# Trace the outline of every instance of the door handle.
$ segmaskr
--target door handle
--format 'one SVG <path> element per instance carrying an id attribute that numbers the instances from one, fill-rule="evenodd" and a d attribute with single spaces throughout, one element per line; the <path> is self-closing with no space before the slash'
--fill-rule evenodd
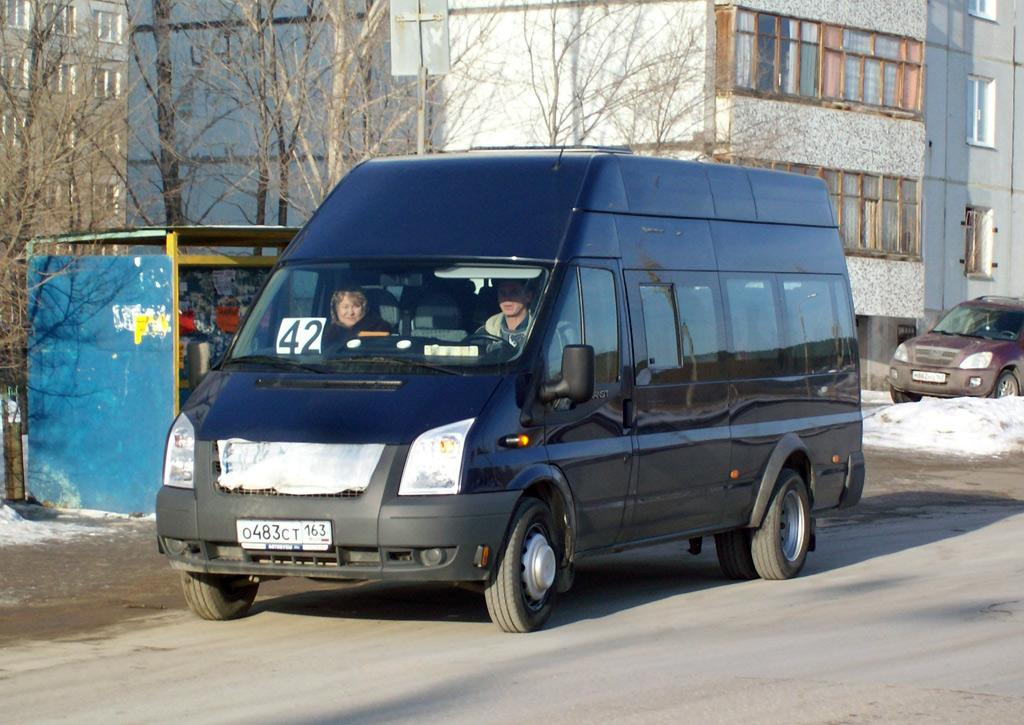
<path id="1" fill-rule="evenodd" d="M 623 399 L 623 418 L 622 425 L 624 432 L 630 430 L 633 426 L 634 411 L 632 399 Z"/>

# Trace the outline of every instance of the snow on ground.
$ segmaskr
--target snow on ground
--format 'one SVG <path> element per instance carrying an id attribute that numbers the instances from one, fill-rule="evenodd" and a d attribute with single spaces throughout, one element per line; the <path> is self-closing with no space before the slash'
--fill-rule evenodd
<path id="1" fill-rule="evenodd" d="M 969 458 L 998 456 L 1024 452 L 1024 397 L 997 399 L 958 398 L 949 400 L 928 398 L 916 403 L 893 404 L 887 393 L 864 391 L 862 396 L 864 416 L 864 448 L 899 450 L 922 455 L 939 455 Z M 0 546 L 29 544 L 74 536 L 97 536 L 117 529 L 105 524 L 125 520 L 126 516 L 95 511 L 55 509 L 32 506 L 0 504 Z"/>
<path id="2" fill-rule="evenodd" d="M 32 505 L 0 503 L 0 548 L 5 546 L 31 544 L 59 539 L 64 540 L 71 537 L 108 535 L 119 529 L 106 524 L 126 522 L 130 517 L 126 515 L 92 510 L 79 510 L 57 509 Z"/>
<path id="3" fill-rule="evenodd" d="M 919 454 L 937 454 L 966 458 L 991 457 L 1024 452 L 1024 397 L 996 399 L 966 398 L 943 399 L 925 398 L 916 403 L 892 404 L 887 394 L 865 391 L 863 396 L 864 410 L 864 448 L 894 449 Z"/>

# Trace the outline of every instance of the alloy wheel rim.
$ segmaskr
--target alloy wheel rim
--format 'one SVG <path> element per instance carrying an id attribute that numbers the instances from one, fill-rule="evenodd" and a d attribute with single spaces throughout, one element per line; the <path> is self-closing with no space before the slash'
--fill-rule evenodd
<path id="1" fill-rule="evenodd" d="M 792 562 L 796 560 L 800 551 L 804 535 L 804 523 L 803 508 L 799 497 L 796 491 L 788 490 L 783 498 L 780 519 L 780 529 L 781 549 L 786 560 Z"/>

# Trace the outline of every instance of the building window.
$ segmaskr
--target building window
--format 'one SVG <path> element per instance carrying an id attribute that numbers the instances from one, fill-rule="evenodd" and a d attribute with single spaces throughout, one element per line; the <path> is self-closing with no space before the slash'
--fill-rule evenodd
<path id="1" fill-rule="evenodd" d="M 72 64 L 63 63 L 54 71 L 49 80 L 49 84 L 50 90 L 56 93 L 69 93 L 73 94 L 77 92 L 75 80 L 76 80 L 76 67 Z"/>
<path id="2" fill-rule="evenodd" d="M 967 143 L 986 146 L 994 146 L 994 80 L 973 76 L 968 76 L 967 87 Z"/>
<path id="3" fill-rule="evenodd" d="M 921 111 L 921 85 L 923 62 L 922 42 L 912 39 L 737 8 L 735 18 L 735 42 L 733 46 L 734 87 L 769 95 L 794 96 L 852 102 L 916 112 Z M 720 23 L 729 18 L 729 9 L 722 9 L 719 16 Z M 729 66 L 728 58 L 719 59 L 723 68 Z M 728 49 L 728 42 L 719 46 Z"/>
<path id="4" fill-rule="evenodd" d="M 973 275 L 991 277 L 993 266 L 993 239 L 995 231 L 993 223 L 993 213 L 992 209 L 978 207 L 967 207 L 965 214 L 965 248 L 964 271 L 966 275 Z"/>
<path id="5" fill-rule="evenodd" d="M 96 37 L 99 41 L 114 43 L 120 43 L 122 39 L 122 15 L 110 11 L 94 10 L 93 15 Z"/>
<path id="6" fill-rule="evenodd" d="M 29 68 L 28 59 L 15 56 L 2 56 L 0 59 L 0 75 L 12 90 L 27 89 L 29 84 Z"/>
<path id="7" fill-rule="evenodd" d="M 13 28 L 26 29 L 29 27 L 30 11 L 30 0 L 4 0 L 4 21 L 7 26 Z"/>
<path id="8" fill-rule="evenodd" d="M 66 2 L 56 3 L 51 3 L 46 6 L 46 12 L 45 16 L 52 25 L 52 29 L 55 34 L 68 36 L 75 33 L 76 29 L 76 11 L 74 6 L 70 4 L 70 0 Z"/>
<path id="9" fill-rule="evenodd" d="M 121 95 L 121 75 L 119 71 L 108 69 L 98 69 L 94 77 L 94 82 L 95 96 L 98 98 L 113 98 Z"/>
<path id="10" fill-rule="evenodd" d="M 992 20 L 996 20 L 996 0 L 968 0 L 968 12 L 977 17 Z"/>
<path id="11" fill-rule="evenodd" d="M 5 113 L 0 116 L 0 136 L 6 145 L 10 147 L 20 147 L 23 137 L 25 123 L 12 113 Z"/>
<path id="12" fill-rule="evenodd" d="M 121 213 L 121 202 L 122 196 L 121 187 L 117 184 L 95 184 L 93 187 L 93 197 L 99 210 L 113 217 L 118 217 Z"/>

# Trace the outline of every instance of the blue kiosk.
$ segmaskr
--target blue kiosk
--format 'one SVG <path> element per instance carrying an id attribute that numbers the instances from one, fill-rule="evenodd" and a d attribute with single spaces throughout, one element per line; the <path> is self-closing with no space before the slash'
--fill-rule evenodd
<path id="1" fill-rule="evenodd" d="M 192 339 L 210 341 L 213 360 L 223 350 L 268 271 L 298 230 L 280 227 L 178 227 L 63 236 L 34 240 L 29 247 L 29 311 L 28 444 L 27 491 L 39 501 L 61 507 L 83 508 L 125 513 L 152 513 L 160 484 L 166 432 L 189 392 L 184 357 L 185 344 Z"/>

